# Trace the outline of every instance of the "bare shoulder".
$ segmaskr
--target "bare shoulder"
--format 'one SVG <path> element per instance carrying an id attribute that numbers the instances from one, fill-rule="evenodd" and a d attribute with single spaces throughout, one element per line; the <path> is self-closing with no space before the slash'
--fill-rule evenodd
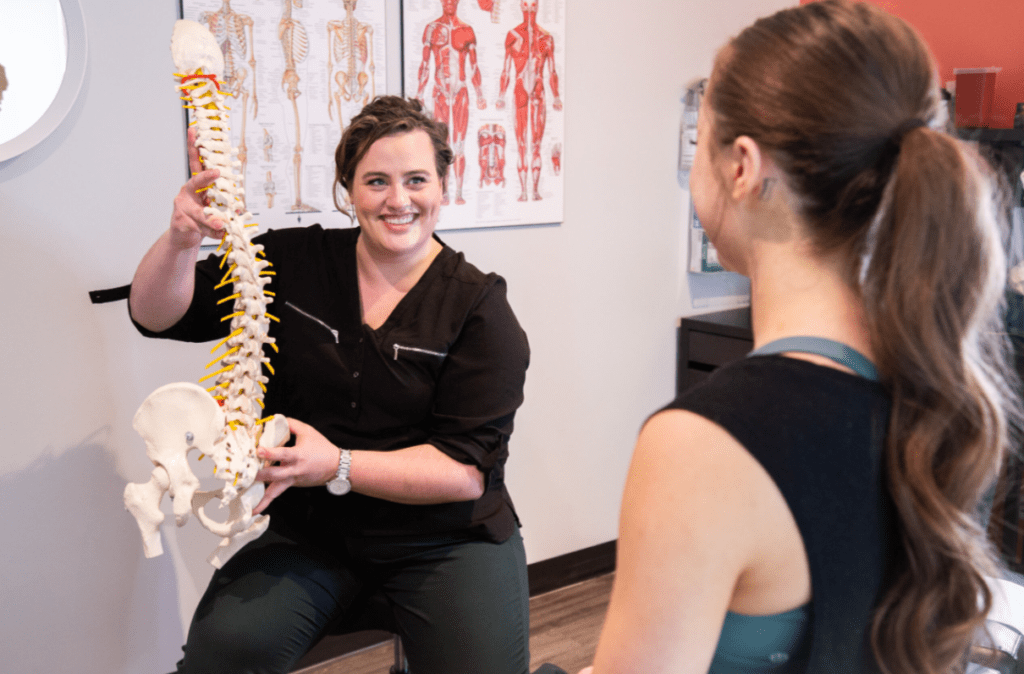
<path id="1" fill-rule="evenodd" d="M 698 538 L 704 543 L 729 549 L 733 553 L 743 555 L 751 539 L 745 535 L 743 524 L 757 507 L 758 492 L 764 489 L 764 472 L 760 465 L 733 436 L 720 426 L 697 414 L 682 410 L 667 410 L 654 415 L 644 426 L 639 436 L 631 465 L 627 490 L 633 498 L 623 504 L 624 508 L 641 507 L 648 513 L 663 513 L 662 525 L 686 528 L 688 535 Z"/>
<path id="2" fill-rule="evenodd" d="M 657 468 L 663 480 L 670 481 L 680 486 L 693 485 L 703 491 L 713 486 L 723 489 L 723 493 L 745 491 L 751 478 L 755 478 L 761 469 L 759 464 L 742 445 L 725 429 L 708 419 L 693 412 L 672 409 L 663 411 L 651 417 L 641 430 L 634 454 L 634 466 L 641 475 L 645 467 Z"/>
<path id="3" fill-rule="evenodd" d="M 596 674 L 616 674 L 633 671 L 687 673 L 707 672 L 736 588 L 760 545 L 756 540 L 759 465 L 727 431 L 707 419 L 686 411 L 672 410 L 658 413 L 645 424 L 634 451 L 622 503 L 616 577 L 609 610 L 595 662 Z"/>
<path id="4" fill-rule="evenodd" d="M 706 561 L 719 567 L 720 581 L 730 583 L 729 609 L 741 613 L 764 614 L 786 611 L 810 600 L 810 573 L 802 538 L 784 497 L 764 467 L 726 430 L 698 414 L 680 410 L 667 410 L 652 417 L 641 432 L 634 455 L 627 492 L 633 491 L 635 503 L 623 502 L 623 528 L 629 522 L 632 529 L 644 526 L 641 521 L 660 521 L 668 538 L 679 541 L 670 553 L 700 565 L 703 556 L 692 552 L 696 546 L 715 558 Z"/>
<path id="5" fill-rule="evenodd" d="M 718 456 L 722 452 L 745 452 L 742 446 L 724 429 L 701 415 L 686 410 L 668 409 L 653 415 L 642 428 L 637 447 L 638 453 L 659 455 L 663 459 L 673 456 L 680 458 L 687 456 L 693 458 Z"/>
<path id="6" fill-rule="evenodd" d="M 757 499 L 751 487 L 757 463 L 727 431 L 704 417 L 681 409 L 659 412 L 645 424 L 638 439 L 629 470 L 620 517 L 620 559 L 627 566 L 634 561 L 661 576 L 661 580 L 676 592 L 690 594 L 697 578 L 705 585 L 704 593 L 714 589 L 714 597 L 707 597 L 723 610 L 729 603 L 733 588 L 752 555 L 751 527 Z"/>

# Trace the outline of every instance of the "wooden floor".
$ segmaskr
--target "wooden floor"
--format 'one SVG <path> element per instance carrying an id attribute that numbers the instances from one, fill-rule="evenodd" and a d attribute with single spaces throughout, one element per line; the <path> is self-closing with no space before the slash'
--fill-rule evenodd
<path id="1" fill-rule="evenodd" d="M 614 574 L 607 574 L 577 584 L 532 597 L 530 601 L 531 638 L 531 672 L 546 662 L 557 665 L 570 674 L 576 674 L 581 669 L 591 664 L 606 611 Z M 393 663 L 393 647 L 389 642 L 301 670 L 294 674 L 386 674 Z"/>

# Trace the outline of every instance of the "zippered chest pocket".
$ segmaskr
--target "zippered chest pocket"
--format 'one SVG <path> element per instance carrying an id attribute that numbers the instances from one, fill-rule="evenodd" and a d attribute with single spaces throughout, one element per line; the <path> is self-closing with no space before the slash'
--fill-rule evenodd
<path id="1" fill-rule="evenodd" d="M 339 331 L 321 319 L 299 307 L 290 301 L 286 301 L 285 306 L 290 308 L 298 314 L 308 320 L 313 330 L 321 331 L 330 335 L 333 340 L 334 344 L 340 344 Z"/>
<path id="2" fill-rule="evenodd" d="M 447 355 L 446 351 L 444 352 L 395 342 L 392 344 L 393 352 L 393 360 L 397 361 L 401 357 L 415 359 L 435 359 L 439 361 L 443 360 Z"/>

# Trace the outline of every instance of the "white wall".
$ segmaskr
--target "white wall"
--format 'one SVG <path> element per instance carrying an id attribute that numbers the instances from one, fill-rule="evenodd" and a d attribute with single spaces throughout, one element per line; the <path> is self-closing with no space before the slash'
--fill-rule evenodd
<path id="1" fill-rule="evenodd" d="M 182 120 L 167 46 L 177 1 L 82 0 L 89 35 L 89 63 L 80 100 L 54 136 L 24 155 L 0 164 L 0 281 L 8 294 L 1 306 L 0 408 L 5 415 L 0 482 L 0 642 L 4 671 L 99 674 L 167 671 L 177 660 L 186 622 L 212 571 L 203 559 L 217 541 L 198 526 L 164 527 L 165 556 L 144 560 L 135 521 L 121 507 L 123 484 L 147 479 L 150 466 L 130 421 L 139 403 L 155 388 L 171 381 L 196 381 L 208 352 L 199 346 L 144 340 L 129 326 L 124 303 L 90 306 L 87 291 L 127 283 L 139 258 L 166 225 L 171 203 L 185 172 L 181 140 Z M 645 417 L 673 394 L 676 319 L 695 310 L 680 272 L 679 227 L 686 203 L 675 173 L 681 95 L 686 81 L 708 72 L 715 47 L 754 17 L 793 3 L 787 0 L 568 0 L 566 47 L 565 223 L 558 226 L 444 233 L 445 240 L 484 270 L 497 270 L 508 279 L 511 301 L 531 339 L 533 356 L 512 447 L 508 482 L 522 518 L 529 561 L 537 561 L 615 538 L 619 500 L 634 436 Z"/>

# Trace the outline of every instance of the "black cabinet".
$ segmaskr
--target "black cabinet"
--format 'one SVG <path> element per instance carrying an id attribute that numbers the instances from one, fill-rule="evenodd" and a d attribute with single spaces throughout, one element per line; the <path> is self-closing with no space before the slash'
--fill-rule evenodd
<path id="1" fill-rule="evenodd" d="M 693 316 L 680 319 L 677 337 L 677 366 L 676 391 L 677 395 L 707 377 L 715 368 L 746 356 L 754 348 L 749 307 Z"/>

